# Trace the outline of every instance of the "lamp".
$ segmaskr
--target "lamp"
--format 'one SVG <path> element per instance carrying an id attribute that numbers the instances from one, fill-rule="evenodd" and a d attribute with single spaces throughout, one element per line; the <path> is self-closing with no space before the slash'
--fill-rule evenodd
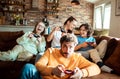
<path id="1" fill-rule="evenodd" d="M 79 0 L 71 0 L 71 4 L 74 5 L 79 5 L 80 4 Z"/>

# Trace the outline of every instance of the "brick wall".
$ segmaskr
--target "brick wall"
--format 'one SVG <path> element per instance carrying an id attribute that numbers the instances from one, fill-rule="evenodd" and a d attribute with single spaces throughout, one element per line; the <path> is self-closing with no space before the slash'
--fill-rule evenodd
<path id="1" fill-rule="evenodd" d="M 59 16 L 48 16 L 48 19 L 51 27 L 58 26 L 59 26 L 63 25 L 64 21 L 70 16 L 71 16 L 75 17 L 78 21 L 78 26 L 82 24 L 83 23 L 89 23 L 91 26 L 93 22 L 93 10 L 94 6 L 93 8 L 94 5 L 85 1 L 86 0 L 80 0 L 80 5 L 76 6 L 72 6 L 70 2 L 70 0 L 59 0 L 59 9 L 60 9 L 57 15 Z M 35 6 L 38 6 L 39 11 L 33 12 L 28 11 L 28 12 L 25 13 L 25 16 L 28 20 L 28 24 L 30 25 L 34 25 L 35 23 L 36 22 L 42 19 L 44 15 L 45 7 L 46 3 L 45 0 L 38 0 L 38 4 L 40 4 Z"/>

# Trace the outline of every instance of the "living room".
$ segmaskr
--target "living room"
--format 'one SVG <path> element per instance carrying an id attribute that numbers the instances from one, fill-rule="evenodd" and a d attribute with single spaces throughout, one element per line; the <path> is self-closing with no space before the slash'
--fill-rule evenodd
<path id="1" fill-rule="evenodd" d="M 54 3 L 52 3 L 53 0 L 5 0 L 1 0 L 2 5 L 0 5 L 0 32 L 4 32 L 6 31 L 11 32 L 15 31 L 13 35 L 15 37 L 14 41 L 15 41 L 16 37 L 21 36 L 23 33 L 21 30 L 25 31 L 23 32 L 32 31 L 37 21 L 44 19 L 46 15 L 50 25 L 48 26 L 52 29 L 51 30 L 56 26 L 63 26 L 64 21 L 70 16 L 71 16 L 75 17 L 78 21 L 78 27 L 83 23 L 87 23 L 91 25 L 94 29 L 96 31 L 101 33 L 101 31 L 107 30 L 107 33 L 98 34 L 99 36 L 104 35 L 105 35 L 117 38 L 119 39 L 120 37 L 120 22 L 119 24 L 120 16 L 120 9 L 118 10 L 116 10 L 116 4 L 119 8 L 120 6 L 120 5 L 117 4 L 120 3 L 120 0 L 83 0 L 79 0 L 80 4 L 78 5 L 73 5 L 71 4 L 71 0 L 55 0 L 53 1 L 57 1 Z M 5 78 L 6 79 L 10 78 L 13 79 L 15 78 L 16 79 L 16 76 L 18 76 L 19 73 L 15 73 L 19 71 L 20 71 L 20 68 L 27 62 L 16 62 L 18 61 L 10 62 L 12 61 L 2 62 L 0 60 L 0 71 L 1 69 L 0 75 L 1 73 L 0 78 L 4 78 L 4 76 L 7 74 L 11 74 L 6 77 Z M 97 25 L 95 19 L 95 8 L 100 6 L 104 4 L 104 5 L 110 3 L 111 7 L 110 19 L 109 20 L 109 25 L 107 26 L 109 29 L 104 29 L 104 24 L 103 15 L 97 17 L 102 17 L 102 19 L 101 18 L 97 18 L 100 19 L 97 21 L 100 21 L 101 19 L 101 24 L 100 26 L 95 26 Z M 90 79 L 108 79 L 106 78 L 115 79 L 113 78 L 120 79 L 120 77 L 115 75 L 111 75 L 104 73 L 105 74 L 91 78 L 87 78 Z M 12 33 L 7 34 L 7 33 L 4 35 L 0 34 L 0 36 L 3 36 L 0 39 L 4 38 L 3 37 L 8 35 L 8 37 L 4 40 L 10 39 L 9 41 L 13 40 L 11 36 Z M 19 23 L 15 22 L 19 19 L 17 18 L 21 19 L 27 22 L 24 23 L 19 21 Z M 13 41 L 8 45 L 9 48 L 9 45 L 13 45 L 13 46 L 17 43 L 13 43 Z M 48 2 L 45 1 L 50 1 L 50 5 L 46 3 Z M 18 4 L 21 7 L 22 5 L 22 8 L 19 9 Z M 100 8 L 101 12 L 103 9 L 104 8 Z M 18 17 L 14 17 L 14 15 L 17 16 L 18 14 Z M 31 62 L 33 63 L 34 58 L 33 60 L 29 62 Z M 16 32 L 17 36 L 15 36 L 15 34 Z M 15 76 L 11 77 L 11 75 L 13 75 Z M 18 32 L 17 32 L 16 31 L 20 31 L 18 34 Z M 1 49 L 3 48 L 0 45 Z M 46 33 L 47 35 L 50 33 Z M 56 5 L 53 6 L 53 4 L 54 4 Z M 12 69 L 9 71 L 7 70 Z M 102 36 L 101 39 L 103 39 Z M 112 47 L 114 44 L 112 45 L 111 43 Z M 118 51 L 117 48 L 116 51 Z M 118 63 L 120 63 L 119 60 Z M 14 2 L 15 1 L 16 1 L 18 2 Z M 17 3 L 18 5 L 16 6 Z M 6 68 L 5 70 L 3 69 Z M 117 1 L 118 3 L 116 3 Z M 15 3 L 15 5 L 13 4 Z M 12 5 L 12 9 L 11 7 Z M 102 12 L 101 14 L 103 14 Z M 46 28 L 48 28 L 47 26 Z M 98 29 L 96 28 L 98 27 Z M 119 47 L 118 45 L 117 47 Z M 119 64 L 117 65 L 119 66 Z M 17 74 L 15 75 L 13 74 Z M 109 76 L 109 78 L 107 77 Z M 5 1 L 7 2 L 4 2 Z M 7 5 L 4 5 L 5 4 Z M 52 6 L 52 9 L 51 7 Z M 17 11 L 16 9 L 17 8 Z M 5 10 L 2 10 L 3 9 Z M 108 21 L 108 18 L 107 19 Z M 106 25 L 105 27 L 106 28 Z M 112 41 L 113 43 L 113 40 Z"/>

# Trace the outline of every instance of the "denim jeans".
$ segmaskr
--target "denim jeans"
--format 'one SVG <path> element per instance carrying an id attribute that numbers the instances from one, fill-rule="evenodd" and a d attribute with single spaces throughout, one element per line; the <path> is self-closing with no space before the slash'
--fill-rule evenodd
<path id="1" fill-rule="evenodd" d="M 20 77 L 20 79 L 42 79 L 42 78 L 39 72 L 36 68 L 35 65 L 31 64 L 27 64 L 23 67 Z"/>

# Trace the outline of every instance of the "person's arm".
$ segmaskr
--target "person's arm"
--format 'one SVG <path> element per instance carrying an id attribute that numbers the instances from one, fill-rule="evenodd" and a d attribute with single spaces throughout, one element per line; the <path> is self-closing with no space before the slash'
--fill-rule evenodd
<path id="1" fill-rule="evenodd" d="M 81 44 L 79 44 L 75 47 L 75 51 L 76 51 L 83 47 L 87 47 L 89 45 L 85 42 Z"/>
<path id="2" fill-rule="evenodd" d="M 100 74 L 101 70 L 99 68 L 96 64 L 91 64 L 90 66 L 85 68 L 86 69 L 81 69 L 82 73 L 83 73 L 83 77 L 87 77 L 94 76 Z"/>
<path id="3" fill-rule="evenodd" d="M 80 63 L 78 64 L 80 64 L 79 67 L 83 74 L 82 77 L 88 77 L 100 74 L 101 70 L 100 69 L 97 65 L 97 64 L 91 62 L 87 60 L 83 57 L 80 57 L 81 59 Z"/>
<path id="4" fill-rule="evenodd" d="M 90 45 L 90 46 L 95 47 L 96 47 L 96 41 L 94 37 L 89 37 L 89 38 L 85 40 L 86 41 L 82 43 L 77 45 L 75 48 L 75 52 L 76 51 L 83 47 L 84 48 L 85 48 Z M 80 40 L 80 39 L 79 38 L 79 40 Z"/>
<path id="5" fill-rule="evenodd" d="M 40 41 L 39 42 L 38 47 L 38 51 L 41 53 L 45 51 L 46 43 L 45 37 L 43 36 L 42 36 Z"/>
<path id="6" fill-rule="evenodd" d="M 20 37 L 16 40 L 18 44 L 22 44 L 28 42 L 29 38 L 30 40 L 29 34 L 33 33 L 31 32 L 27 32 L 22 36 Z"/>
<path id="7" fill-rule="evenodd" d="M 52 52 L 51 48 L 47 49 L 47 50 L 43 55 L 35 64 L 35 65 L 38 70 L 38 72 L 39 70 L 41 74 L 44 75 L 48 76 L 49 75 L 53 75 L 51 73 L 53 69 L 53 67 L 50 67 L 47 65 L 49 61 L 50 52 Z"/>
<path id="8" fill-rule="evenodd" d="M 95 48 L 97 46 L 96 41 L 96 39 L 92 36 L 91 36 L 89 41 L 89 38 L 87 43 L 89 43 L 87 44 Z"/>
<path id="9" fill-rule="evenodd" d="M 59 30 L 61 28 L 59 27 L 55 27 L 49 35 L 48 34 L 47 41 L 49 42 L 53 39 L 55 31 Z"/>

